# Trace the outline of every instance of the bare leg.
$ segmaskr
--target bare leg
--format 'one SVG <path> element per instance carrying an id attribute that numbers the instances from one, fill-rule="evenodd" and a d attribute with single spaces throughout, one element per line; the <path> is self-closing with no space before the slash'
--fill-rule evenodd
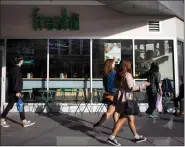
<path id="1" fill-rule="evenodd" d="M 115 111 L 115 106 L 113 105 L 109 105 L 107 109 L 107 112 L 103 114 L 101 118 L 93 127 L 95 127 L 99 126 L 106 120 L 110 118 L 110 116 L 112 116 Z"/>
<path id="2" fill-rule="evenodd" d="M 125 122 L 126 122 L 127 118 L 126 116 L 120 118 L 119 119 L 115 124 L 112 132 L 112 136 L 116 136 L 122 127 Z"/>
<path id="3" fill-rule="evenodd" d="M 117 113 L 116 110 L 113 114 L 113 119 L 115 124 L 118 120 L 119 118 L 119 113 Z"/>
<path id="4" fill-rule="evenodd" d="M 135 117 L 133 115 L 129 115 L 131 116 L 128 116 L 128 122 L 130 129 L 131 130 L 133 135 L 136 136 L 137 134 L 135 125 L 134 120 Z"/>

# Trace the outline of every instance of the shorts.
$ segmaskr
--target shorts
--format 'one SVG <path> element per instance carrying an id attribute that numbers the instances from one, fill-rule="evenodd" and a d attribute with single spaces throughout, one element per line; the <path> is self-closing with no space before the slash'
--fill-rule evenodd
<path id="1" fill-rule="evenodd" d="M 107 100 L 103 100 L 102 103 L 104 103 L 108 105 L 109 107 L 111 105 L 116 106 L 117 98 L 117 91 L 113 92 L 115 93 L 114 96 L 114 97 L 113 101 Z M 106 92 L 108 92 L 107 90 Z M 115 90 L 116 90 L 116 89 L 115 88 Z M 111 92 L 112 92 L 112 91 L 111 90 Z"/>

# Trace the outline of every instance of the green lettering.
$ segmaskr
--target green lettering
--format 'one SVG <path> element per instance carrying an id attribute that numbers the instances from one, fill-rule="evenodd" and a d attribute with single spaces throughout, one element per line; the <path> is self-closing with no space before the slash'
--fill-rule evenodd
<path id="1" fill-rule="evenodd" d="M 62 17 L 58 16 L 59 17 L 55 17 L 54 24 L 54 26 L 53 27 L 58 30 L 61 30 L 62 28 L 62 23 L 61 25 L 62 21 Z"/>
<path id="2" fill-rule="evenodd" d="M 48 30 L 52 30 L 53 28 L 53 21 L 51 17 L 45 17 L 45 28 Z"/>
<path id="3" fill-rule="evenodd" d="M 79 22 L 79 14 L 73 14 L 70 16 L 68 16 L 67 11 L 65 8 L 64 11 L 62 15 L 63 16 L 58 16 L 51 18 L 53 17 L 45 16 L 38 16 L 38 14 L 39 8 L 34 8 L 33 15 L 33 28 L 36 32 L 39 28 L 39 30 L 42 30 L 42 28 L 46 28 L 48 30 L 54 30 L 52 29 L 61 30 L 68 30 L 66 29 L 73 30 L 78 30 L 80 29 Z"/>
<path id="4" fill-rule="evenodd" d="M 37 30 L 39 21 L 39 17 L 37 15 L 38 10 L 39 12 L 39 8 L 34 8 L 33 17 L 33 27 L 36 32 Z"/>
<path id="5" fill-rule="evenodd" d="M 42 28 L 45 28 L 44 21 L 45 21 L 45 17 L 44 16 L 40 16 L 39 27 L 40 30 L 42 30 Z"/>
<path id="6" fill-rule="evenodd" d="M 74 30 L 79 30 L 80 29 L 79 22 L 79 14 L 75 14 L 74 19 Z"/>

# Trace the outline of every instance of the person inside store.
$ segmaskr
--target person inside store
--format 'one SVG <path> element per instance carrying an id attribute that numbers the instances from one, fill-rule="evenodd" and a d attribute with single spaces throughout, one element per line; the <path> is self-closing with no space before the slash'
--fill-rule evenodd
<path id="1" fill-rule="evenodd" d="M 175 115 L 180 116 L 184 114 L 184 78 L 185 77 L 181 76 L 181 82 L 182 82 L 179 88 L 179 93 L 178 97 L 174 99 L 175 113 Z M 180 103 L 180 112 L 178 112 L 178 109 Z"/>
<path id="2" fill-rule="evenodd" d="M 142 74 L 135 78 L 147 78 L 147 82 L 151 83 L 149 84 L 151 85 L 146 88 L 146 89 L 148 100 L 148 106 L 149 106 L 147 110 L 146 111 L 146 112 L 150 118 L 155 118 L 159 116 L 155 113 L 156 107 L 157 97 L 158 93 L 161 97 L 163 95 L 161 81 L 161 75 L 159 71 L 159 66 L 157 62 L 153 62 L 151 65 L 149 70 L 143 74 Z"/>
<path id="3" fill-rule="evenodd" d="M 21 72 L 21 67 L 23 63 L 23 58 L 20 56 L 16 56 L 14 60 L 15 62 L 14 66 L 11 69 L 8 75 L 8 94 L 9 98 L 8 100 L 8 104 L 5 109 L 1 115 L 1 126 L 4 127 L 9 127 L 9 125 L 6 121 L 6 117 L 11 109 L 12 109 L 14 105 L 18 100 L 19 98 L 23 98 L 22 94 L 21 96 L 21 91 L 23 87 L 23 80 Z M 35 122 L 31 122 L 31 121 L 26 119 L 25 117 L 24 106 L 23 108 L 23 112 L 19 112 L 20 116 L 21 121 L 22 120 L 23 127 L 27 127 L 31 126 L 35 124 Z"/>
<path id="4" fill-rule="evenodd" d="M 120 67 L 119 76 L 118 78 L 120 82 L 121 87 L 118 90 L 119 93 L 118 94 L 117 101 L 115 105 L 116 111 L 120 116 L 118 120 L 115 124 L 113 128 L 112 133 L 108 138 L 108 143 L 109 143 L 116 146 L 121 146 L 121 144 L 117 141 L 115 137 L 116 137 L 121 128 L 125 123 L 128 119 L 128 123 L 131 131 L 134 136 L 136 144 L 137 143 L 142 142 L 146 140 L 146 137 L 142 136 L 143 135 L 138 135 L 136 129 L 134 119 L 136 117 L 134 116 L 139 114 L 139 107 L 134 99 L 133 92 L 138 91 L 139 91 L 142 89 L 147 89 L 145 88 L 151 84 L 148 82 L 144 82 L 144 84 L 134 86 L 134 81 L 133 77 L 131 73 L 131 64 L 129 60 L 123 60 L 121 63 Z"/>
<path id="5" fill-rule="evenodd" d="M 105 92 L 109 92 L 113 94 L 113 95 L 115 94 L 117 90 L 114 86 L 114 82 L 116 74 L 116 71 L 114 70 L 115 66 L 115 60 L 113 59 L 107 59 L 105 62 L 103 76 L 103 84 L 105 91 Z M 109 100 L 105 100 L 102 102 L 107 104 L 107 112 L 103 114 L 101 118 L 98 122 L 93 125 L 94 128 L 101 126 L 104 121 L 107 120 L 113 115 L 114 122 L 118 122 L 117 121 L 119 117 L 119 115 L 116 111 L 115 113 L 115 102 Z"/>

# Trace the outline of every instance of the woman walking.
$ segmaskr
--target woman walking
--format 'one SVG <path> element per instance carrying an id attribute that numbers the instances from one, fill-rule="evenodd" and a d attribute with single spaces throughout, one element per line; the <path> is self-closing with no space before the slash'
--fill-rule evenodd
<path id="1" fill-rule="evenodd" d="M 114 82 L 116 74 L 116 71 L 114 71 L 115 65 L 115 61 L 112 59 L 107 59 L 105 63 L 103 77 L 103 84 L 105 91 L 105 92 L 109 92 L 113 94 L 115 94 L 116 90 L 116 88 L 114 86 Z M 107 104 L 107 112 L 103 114 L 101 118 L 97 123 L 93 125 L 93 127 L 97 127 L 101 126 L 101 125 L 104 121 L 108 119 L 113 115 L 114 122 L 118 121 L 119 115 L 116 111 L 115 113 L 115 103 L 112 101 L 107 100 L 107 102 L 105 99 L 105 103 Z"/>
<path id="2" fill-rule="evenodd" d="M 109 136 L 108 141 L 111 144 L 116 146 L 120 146 L 121 145 L 115 138 L 121 128 L 126 121 L 127 119 L 128 121 L 128 123 L 133 135 L 135 138 L 136 143 L 138 143 L 146 140 L 146 138 L 137 134 L 137 133 L 134 121 L 134 115 L 136 115 L 139 108 L 134 104 L 133 93 L 134 91 L 138 91 L 142 89 L 145 89 L 151 83 L 145 82 L 144 84 L 136 86 L 134 86 L 134 80 L 131 73 L 131 65 L 130 61 L 123 60 L 121 65 L 120 68 L 120 74 L 119 72 L 120 78 L 119 76 L 121 88 L 119 88 L 119 92 L 117 101 L 116 106 L 116 113 L 117 111 L 120 115 L 119 119 L 118 120 L 115 124 L 111 135 Z M 131 105 L 131 110 L 128 110 L 128 109 Z M 132 113 L 131 111 L 134 110 Z"/>

